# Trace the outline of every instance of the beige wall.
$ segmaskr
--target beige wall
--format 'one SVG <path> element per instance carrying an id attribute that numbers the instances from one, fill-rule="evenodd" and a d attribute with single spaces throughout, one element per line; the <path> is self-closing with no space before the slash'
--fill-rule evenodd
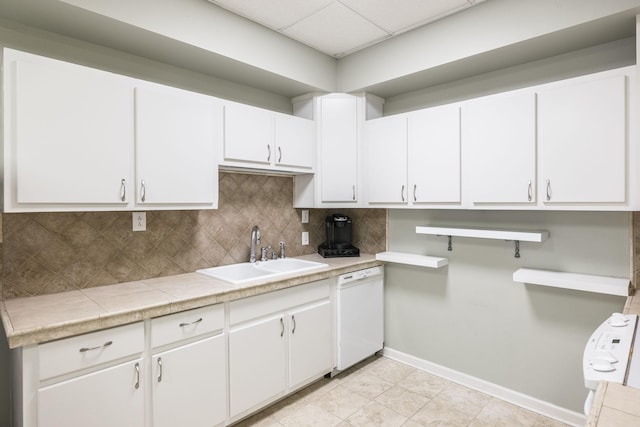
<path id="1" fill-rule="evenodd" d="M 279 240 L 285 242 L 288 257 L 314 253 L 325 238 L 323 218 L 336 210 L 311 209 L 309 224 L 300 224 L 300 210 L 292 208 L 293 192 L 293 181 L 291 177 L 267 176 L 222 172 L 220 176 L 219 209 L 194 211 L 147 211 L 147 232 L 132 232 L 131 212 L 95 212 L 3 214 L 3 269 L 2 293 L 3 299 L 46 294 L 195 271 L 196 269 L 239 262 L 248 260 L 250 231 L 254 224 L 260 226 L 263 246 L 278 247 Z M 349 209 L 340 211 L 354 219 L 354 243 L 362 252 L 373 253 L 386 250 L 386 209 Z M 307 246 L 301 246 L 301 231 L 309 231 L 311 243 Z"/>

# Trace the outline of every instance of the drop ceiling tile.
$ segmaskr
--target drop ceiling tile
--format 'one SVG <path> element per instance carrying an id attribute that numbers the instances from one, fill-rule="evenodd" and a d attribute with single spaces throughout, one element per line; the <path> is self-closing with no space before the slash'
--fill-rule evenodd
<path id="1" fill-rule="evenodd" d="M 279 30 L 289 26 L 301 20 L 331 4 L 335 0 L 230 0 L 208 0 L 211 2 L 234 13 L 238 14 L 272 29 Z"/>
<path id="2" fill-rule="evenodd" d="M 340 1 L 357 13 L 363 16 L 380 27 L 392 33 L 396 33 L 408 30 L 424 24 L 460 10 L 469 7 L 477 1 L 473 0 L 395 0 L 391 1 L 379 0 L 342 0 Z"/>
<path id="3" fill-rule="evenodd" d="M 325 53 L 338 57 L 362 47 L 382 40 L 389 37 L 388 33 L 353 11 L 339 2 L 335 2 L 316 13 L 281 31 L 286 35 Z"/>

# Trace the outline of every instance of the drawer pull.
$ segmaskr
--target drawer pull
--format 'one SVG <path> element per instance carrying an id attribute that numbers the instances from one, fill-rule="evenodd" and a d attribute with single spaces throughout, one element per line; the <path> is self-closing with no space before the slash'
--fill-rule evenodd
<path id="1" fill-rule="evenodd" d="M 197 324 L 203 321 L 203 318 L 200 318 L 192 322 L 179 323 L 179 327 L 184 327 L 192 325 Z"/>
<path id="2" fill-rule="evenodd" d="M 84 347 L 79 349 L 79 352 L 83 353 L 86 352 L 94 350 L 99 349 L 105 348 L 113 344 L 113 341 L 109 341 L 107 342 L 101 346 L 89 347 Z"/>
<path id="3" fill-rule="evenodd" d="M 140 368 L 139 363 L 136 363 L 135 365 L 136 377 L 136 381 L 134 387 L 135 389 L 139 389 L 140 385 Z"/>

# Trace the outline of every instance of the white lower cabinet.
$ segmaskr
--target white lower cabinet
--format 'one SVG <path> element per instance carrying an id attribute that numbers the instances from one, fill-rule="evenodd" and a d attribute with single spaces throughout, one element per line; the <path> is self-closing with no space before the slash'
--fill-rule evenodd
<path id="1" fill-rule="evenodd" d="M 153 427 L 171 427 L 181 425 L 196 427 L 200 426 L 207 427 L 222 424 L 226 418 L 226 390 L 225 337 L 221 334 L 156 354 L 152 359 Z"/>
<path id="2" fill-rule="evenodd" d="M 210 306 L 153 319 L 151 321 L 151 344 L 152 348 L 151 367 L 151 387 L 152 423 L 153 427 L 170 427 L 180 425 L 195 427 L 209 427 L 223 424 L 227 417 L 226 348 L 224 329 L 224 304 Z"/>
<path id="3" fill-rule="evenodd" d="M 14 427 L 109 427 L 116 426 L 139 427 L 171 427 L 181 425 L 192 427 L 211 427 L 227 425 L 320 378 L 333 370 L 335 363 L 335 323 L 331 297 L 332 278 L 246 298 L 176 313 L 126 325 L 17 349 L 12 353 L 13 375 Z"/>
<path id="4" fill-rule="evenodd" d="M 230 332 L 229 342 L 230 350 L 229 354 L 230 398 L 230 413 L 233 417 L 285 393 L 286 388 L 284 321 L 282 314 L 275 317 L 267 318 Z"/>
<path id="5" fill-rule="evenodd" d="M 332 313 L 330 301 L 326 300 L 313 305 L 305 307 L 292 311 L 288 317 L 290 322 L 288 354 L 289 366 L 289 387 L 294 389 L 307 383 L 310 378 L 316 378 L 327 373 L 332 364 L 332 346 L 327 344 L 332 342 L 331 317 Z"/>
<path id="6" fill-rule="evenodd" d="M 235 301 L 230 303 L 229 364 L 230 398 L 230 418 L 234 421 L 302 386 L 330 372 L 333 368 L 333 325 L 330 298 L 330 280 L 326 279 L 305 285 Z"/>
<path id="7" fill-rule="evenodd" d="M 142 359 L 138 359 L 129 362 L 100 370 L 51 385 L 40 388 L 37 393 L 37 427 L 84 427 L 88 426 L 97 427 L 129 426 L 134 427 L 144 427 L 144 386 L 141 380 Z"/>

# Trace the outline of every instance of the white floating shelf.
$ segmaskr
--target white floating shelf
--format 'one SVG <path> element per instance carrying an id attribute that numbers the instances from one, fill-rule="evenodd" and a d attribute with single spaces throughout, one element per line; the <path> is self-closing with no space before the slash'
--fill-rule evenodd
<path id="1" fill-rule="evenodd" d="M 522 268 L 513 273 L 513 281 L 518 282 L 554 287 L 621 296 L 628 296 L 629 292 L 630 282 L 629 278 L 610 277 L 562 272 L 534 269 Z"/>
<path id="2" fill-rule="evenodd" d="M 476 228 L 444 227 L 442 226 L 416 226 L 416 234 L 422 234 L 463 237 L 494 239 L 514 241 L 541 242 L 545 241 L 549 236 L 548 231 L 507 230 Z"/>
<path id="3" fill-rule="evenodd" d="M 439 268 L 448 264 L 448 259 L 446 258 L 426 256 L 406 253 L 386 251 L 388 252 L 376 253 L 376 259 L 381 261 L 404 264 L 434 268 Z"/>

